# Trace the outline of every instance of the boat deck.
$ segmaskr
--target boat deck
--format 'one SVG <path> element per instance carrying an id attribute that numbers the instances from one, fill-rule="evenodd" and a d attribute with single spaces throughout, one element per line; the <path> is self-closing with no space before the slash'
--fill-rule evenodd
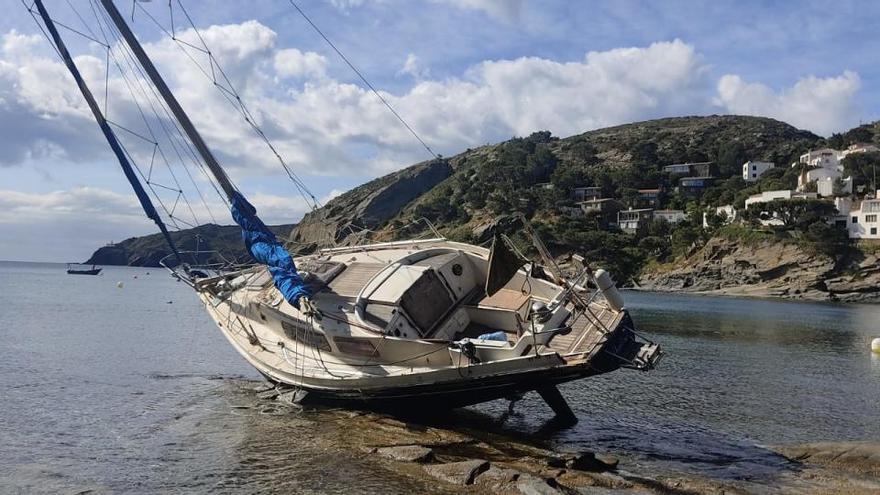
<path id="1" fill-rule="evenodd" d="M 591 303 L 588 311 L 581 315 L 571 324 L 573 330 L 565 335 L 557 335 L 548 343 L 547 348 L 556 352 L 561 356 L 588 355 L 592 354 L 605 342 L 607 333 L 618 326 L 623 316 L 624 312 L 616 312 L 601 304 Z"/>

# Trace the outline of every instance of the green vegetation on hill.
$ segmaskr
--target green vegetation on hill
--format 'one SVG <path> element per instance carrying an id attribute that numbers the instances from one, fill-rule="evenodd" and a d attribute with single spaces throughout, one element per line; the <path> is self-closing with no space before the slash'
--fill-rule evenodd
<path id="1" fill-rule="evenodd" d="M 731 204 L 741 210 L 747 196 L 764 191 L 795 188 L 800 167 L 789 167 L 806 150 L 832 145 L 841 148 L 849 144 L 874 139 L 876 126 L 867 126 L 826 140 L 773 119 L 741 116 L 709 116 L 660 119 L 597 130 L 559 140 L 546 131 L 465 152 L 443 161 L 449 173 L 393 214 L 383 219 L 371 218 L 373 230 L 384 230 L 385 237 L 401 238 L 413 235 L 413 230 L 393 230 L 425 217 L 449 237 L 468 242 L 486 241 L 486 226 L 496 219 L 522 214 L 536 227 L 554 254 L 576 252 L 612 270 L 618 279 L 625 282 L 636 276 L 647 261 L 664 262 L 695 251 L 725 223 L 714 213 L 717 206 Z M 637 189 L 662 189 L 659 208 L 686 210 L 689 218 L 673 226 L 659 220 L 635 235 L 602 228 L 593 213 L 581 218 L 571 218 L 562 212 L 576 206 L 571 194 L 574 187 L 598 186 L 606 198 L 618 198 L 625 206 L 640 207 Z M 780 232 L 779 236 L 808 244 L 819 251 L 842 255 L 845 248 L 836 229 L 824 223 L 828 213 L 823 205 L 810 203 L 799 221 L 773 229 Z M 698 194 L 676 191 L 679 177 L 662 172 L 665 165 L 711 161 L 715 183 Z M 741 180 L 741 167 L 746 160 L 771 161 L 778 165 L 752 184 Z M 349 207 L 348 223 L 358 224 L 358 213 L 348 198 L 340 197 L 330 202 L 326 208 L 337 211 Z M 384 184 L 395 181 L 393 174 L 351 192 L 355 196 L 380 190 Z M 516 239 L 521 231 L 513 221 L 501 221 L 498 226 Z M 315 230 L 317 215 L 304 218 L 301 224 Z M 755 223 L 746 229 L 757 230 L 757 215 L 749 216 Z M 702 227 L 703 212 L 707 212 L 708 230 Z M 332 233 L 338 242 L 346 237 L 337 231 Z M 861 162 L 852 166 L 864 171 L 867 166 Z M 336 225 L 347 223 L 336 218 Z M 526 249 L 525 239 L 518 238 Z"/>

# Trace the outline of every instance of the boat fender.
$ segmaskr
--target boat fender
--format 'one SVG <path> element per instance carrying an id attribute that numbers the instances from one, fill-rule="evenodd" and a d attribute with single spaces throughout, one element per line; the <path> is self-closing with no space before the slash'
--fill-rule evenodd
<path id="1" fill-rule="evenodd" d="M 876 338 L 872 340 L 871 346 L 872 352 L 879 354 L 880 354 L 880 338 Z"/>
<path id="2" fill-rule="evenodd" d="M 508 337 L 504 331 L 498 331 L 479 335 L 476 339 L 480 340 L 499 341 L 506 342 Z"/>
<path id="3" fill-rule="evenodd" d="M 599 289 L 602 293 L 611 308 L 616 311 L 620 311 L 624 306 L 624 300 L 611 278 L 609 273 L 600 268 L 594 274 L 596 283 Z"/>

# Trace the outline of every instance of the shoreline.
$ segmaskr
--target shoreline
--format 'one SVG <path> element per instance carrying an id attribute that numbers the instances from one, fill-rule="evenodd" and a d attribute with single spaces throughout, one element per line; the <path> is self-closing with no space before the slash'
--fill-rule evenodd
<path id="1" fill-rule="evenodd" d="M 247 408 L 260 414 L 289 415 L 296 420 L 319 421 L 325 424 L 318 442 L 327 450 L 342 452 L 402 475 L 439 493 L 567 494 L 586 493 L 656 494 L 740 494 L 763 493 L 769 487 L 783 491 L 795 489 L 804 494 L 840 493 L 861 494 L 876 493 L 880 488 L 880 442 L 834 442 L 766 447 L 792 466 L 769 479 L 722 480 L 653 467 L 647 468 L 626 454 L 587 451 L 567 452 L 545 446 L 540 435 L 514 434 L 503 429 L 504 417 L 496 418 L 474 411 L 464 410 L 439 418 L 410 418 L 367 411 L 300 407 L 286 401 L 284 392 L 262 382 L 239 380 L 234 385 L 250 400 Z"/>

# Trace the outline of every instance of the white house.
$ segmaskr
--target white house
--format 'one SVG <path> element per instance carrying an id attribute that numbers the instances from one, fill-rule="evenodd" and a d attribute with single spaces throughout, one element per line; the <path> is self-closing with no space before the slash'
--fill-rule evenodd
<path id="1" fill-rule="evenodd" d="M 687 215 L 684 211 L 680 210 L 654 210 L 654 220 L 662 219 L 666 221 L 671 224 L 676 224 L 686 219 L 687 219 Z"/>
<path id="2" fill-rule="evenodd" d="M 860 152 L 871 145 L 862 145 L 861 147 L 849 149 L 843 152 L 827 148 L 808 152 L 800 157 L 799 162 L 815 168 L 801 172 L 798 178 L 797 191 L 804 191 L 808 184 L 815 182 L 817 186 L 817 192 L 819 196 L 824 197 L 833 196 L 837 194 L 852 194 L 852 178 L 843 178 L 843 166 L 840 160 L 849 153 Z M 838 178 L 843 181 L 840 187 L 836 187 Z"/>
<path id="3" fill-rule="evenodd" d="M 767 191 L 751 196 L 745 200 L 745 206 L 747 207 L 751 205 L 751 204 L 764 203 L 776 200 L 805 199 L 813 199 L 817 198 L 817 193 L 809 192 L 806 193 L 789 190 L 775 190 L 773 191 Z"/>
<path id="4" fill-rule="evenodd" d="M 737 212 L 733 205 L 725 205 L 715 208 L 715 214 L 719 216 L 723 215 L 724 219 L 724 224 L 730 224 L 735 220 L 737 216 Z M 703 216 L 703 226 L 705 229 L 709 227 L 707 214 L 704 211 Z"/>
<path id="5" fill-rule="evenodd" d="M 774 191 L 766 191 L 762 193 L 751 196 L 744 201 L 747 208 L 753 204 L 767 203 L 775 200 L 784 201 L 795 199 L 813 199 L 817 198 L 817 193 L 811 192 L 800 192 L 788 190 L 778 190 Z M 778 226 L 783 225 L 782 221 L 774 216 L 772 217 L 762 211 L 760 223 L 765 226 L 773 225 Z"/>
<path id="6" fill-rule="evenodd" d="M 748 161 L 742 165 L 742 179 L 749 182 L 757 181 L 760 176 L 769 169 L 774 168 L 774 162 Z"/>
<path id="7" fill-rule="evenodd" d="M 859 209 L 851 209 L 848 216 L 850 217 L 847 226 L 848 233 L 850 238 L 859 239 L 880 239 L 880 221 L 877 220 L 880 215 L 880 199 L 866 199 L 861 202 Z M 878 190 L 875 198 L 880 197 L 880 190 Z"/>
<path id="8" fill-rule="evenodd" d="M 853 182 L 852 177 L 840 178 L 825 177 L 821 179 L 816 179 L 818 196 L 823 197 L 839 196 L 852 194 L 853 188 Z"/>
<path id="9" fill-rule="evenodd" d="M 836 150 L 827 148 L 816 150 L 812 150 L 800 156 L 799 162 L 813 167 L 830 168 L 835 168 L 839 167 L 840 152 Z"/>
<path id="10" fill-rule="evenodd" d="M 622 230 L 628 233 L 635 233 L 643 229 L 652 221 L 654 210 L 649 208 L 645 209 L 633 209 L 631 208 L 627 210 L 620 210 L 618 213 L 618 227 Z"/>
<path id="11" fill-rule="evenodd" d="M 880 151 L 880 147 L 873 144 L 867 143 L 855 143 L 849 146 L 848 146 L 846 150 L 841 151 L 838 156 L 841 161 L 847 156 L 851 154 L 858 153 L 876 152 Z"/>

